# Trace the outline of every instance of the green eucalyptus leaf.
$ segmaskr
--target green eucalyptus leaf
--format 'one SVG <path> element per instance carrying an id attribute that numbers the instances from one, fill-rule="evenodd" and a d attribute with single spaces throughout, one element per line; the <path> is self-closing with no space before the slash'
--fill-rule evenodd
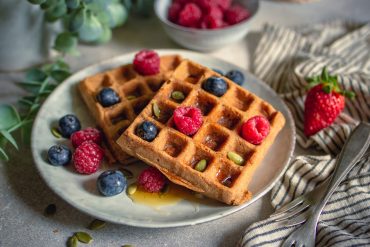
<path id="1" fill-rule="evenodd" d="M 0 130 L 6 130 L 10 128 L 20 122 L 20 118 L 18 113 L 14 107 L 10 105 L 0 105 Z"/>
<path id="2" fill-rule="evenodd" d="M 19 100 L 18 103 L 23 105 L 27 107 L 30 107 L 33 103 L 33 102 L 22 98 L 22 99 Z"/>
<path id="3" fill-rule="evenodd" d="M 67 7 L 66 5 L 63 1 L 59 3 L 58 4 L 51 7 L 47 9 L 46 14 L 45 12 L 45 17 L 48 22 L 53 22 L 57 20 L 63 16 L 67 13 Z"/>
<path id="4" fill-rule="evenodd" d="M 107 42 L 110 41 L 112 36 L 112 32 L 110 28 L 106 26 L 103 27 L 103 32 L 101 36 L 95 41 L 93 42 L 96 44 L 102 44 Z"/>
<path id="5" fill-rule="evenodd" d="M 34 94 L 38 92 L 41 86 L 41 84 L 37 82 L 19 82 L 16 84 L 28 92 L 32 93 Z"/>
<path id="6" fill-rule="evenodd" d="M 69 9 L 77 9 L 80 5 L 80 0 L 65 0 L 66 4 Z"/>
<path id="7" fill-rule="evenodd" d="M 9 132 L 5 130 L 1 130 L 0 132 L 0 136 L 1 135 L 8 141 L 18 150 L 18 146 L 16 141 L 13 137 Z"/>
<path id="8" fill-rule="evenodd" d="M 41 70 L 37 68 L 33 68 L 33 69 L 28 70 L 25 77 L 27 81 L 33 81 L 37 82 L 39 81 L 43 81 L 47 78 L 47 74 L 46 74 Z"/>
<path id="9" fill-rule="evenodd" d="M 69 71 L 70 69 L 69 65 L 64 61 L 62 59 L 58 59 L 54 64 L 56 65 L 56 69 L 65 70 L 65 71 Z"/>
<path id="10" fill-rule="evenodd" d="M 80 40 L 87 42 L 92 42 L 96 40 L 102 35 L 103 31 L 103 27 L 102 25 L 97 18 L 91 11 L 87 11 L 86 20 L 82 27 L 80 29 L 78 33 Z"/>
<path id="11" fill-rule="evenodd" d="M 1 146 L 0 148 L 0 159 L 3 160 L 8 161 L 9 159 L 9 158 L 5 151 Z"/>
<path id="12" fill-rule="evenodd" d="M 62 82 L 71 75 L 71 73 L 67 71 L 63 70 L 55 70 L 51 72 L 51 77 L 55 79 L 58 83 Z"/>
<path id="13" fill-rule="evenodd" d="M 55 46 L 54 48 L 58 51 L 62 52 L 63 53 L 68 53 L 72 54 L 76 53 L 77 42 L 78 42 L 76 37 L 72 34 L 67 32 L 65 32 L 58 35 L 55 41 Z"/>
<path id="14" fill-rule="evenodd" d="M 113 3 L 113 4 L 108 5 L 107 9 L 110 18 L 109 27 L 113 28 L 119 26 L 120 26 L 125 23 L 128 17 L 128 12 L 126 8 L 126 7 L 121 4 L 117 3 Z"/>
<path id="15" fill-rule="evenodd" d="M 77 10 L 72 16 L 69 23 L 69 30 L 72 32 L 78 32 L 80 29 L 84 24 L 86 20 L 86 8 L 81 8 Z"/>
<path id="16" fill-rule="evenodd" d="M 34 4 L 41 4 L 45 2 L 47 0 L 28 0 L 29 3 Z"/>

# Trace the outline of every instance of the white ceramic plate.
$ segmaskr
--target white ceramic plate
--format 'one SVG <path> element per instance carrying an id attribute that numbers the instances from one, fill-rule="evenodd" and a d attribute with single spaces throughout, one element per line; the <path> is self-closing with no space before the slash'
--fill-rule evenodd
<path id="1" fill-rule="evenodd" d="M 247 89 L 266 100 L 283 113 L 287 121 L 283 129 L 255 174 L 250 185 L 250 189 L 254 195 L 251 200 L 240 206 L 230 206 L 219 203 L 195 204 L 184 200 L 174 205 L 163 206 L 162 210 L 156 210 L 151 207 L 133 203 L 125 193 L 112 197 L 104 197 L 99 194 L 96 188 L 96 180 L 101 171 L 91 175 L 81 175 L 74 172 L 72 166 L 62 167 L 56 167 L 49 164 L 46 159 L 47 150 L 57 143 L 69 144 L 68 140 L 56 139 L 50 132 L 51 126 L 55 126 L 59 118 L 69 113 L 77 114 L 84 128 L 95 125 L 84 104 L 77 91 L 77 83 L 85 77 L 125 64 L 131 63 L 135 53 L 120 56 L 88 67 L 74 74 L 59 86 L 49 97 L 43 105 L 39 112 L 33 127 L 32 138 L 32 151 L 36 166 L 44 180 L 52 190 L 70 204 L 82 211 L 97 218 L 116 223 L 144 227 L 171 227 L 192 225 L 217 219 L 238 211 L 246 207 L 268 192 L 281 176 L 289 161 L 293 151 L 295 143 L 294 125 L 291 114 L 285 104 L 270 88 L 241 68 L 219 59 L 214 58 L 208 55 L 179 50 L 158 50 L 159 55 L 170 54 L 178 54 L 212 68 L 217 68 L 225 71 L 236 69 L 243 71 L 246 78 L 244 85 Z M 129 167 L 134 170 L 136 176 L 140 167 Z"/>

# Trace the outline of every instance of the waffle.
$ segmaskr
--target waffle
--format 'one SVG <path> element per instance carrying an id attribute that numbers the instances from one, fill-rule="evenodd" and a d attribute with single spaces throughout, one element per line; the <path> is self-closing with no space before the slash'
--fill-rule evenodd
<path id="1" fill-rule="evenodd" d="M 238 205 L 250 199 L 252 195 L 247 188 L 255 170 L 258 166 L 279 132 L 285 124 L 285 117 L 265 101 L 224 77 L 228 85 L 228 89 L 224 96 L 219 98 L 207 92 L 201 88 L 202 82 L 209 76 L 221 76 L 210 69 L 188 60 L 183 60 L 152 100 L 127 129 L 123 133 L 117 142 L 122 149 L 129 154 L 136 157 L 157 168 L 173 182 L 181 185 L 210 197 L 231 205 Z M 180 106 L 196 106 L 203 112 L 203 125 L 194 136 L 189 137 L 176 130 L 172 117 L 173 111 Z M 245 121 L 254 115 L 263 115 L 269 120 L 271 127 L 270 132 L 264 141 L 259 145 L 252 145 L 239 136 L 238 130 Z M 152 142 L 148 142 L 135 135 L 135 128 L 145 120 L 151 121 L 158 127 L 159 133 Z M 237 165 L 227 158 L 227 154 L 230 150 L 244 157 L 243 165 Z M 170 96 L 173 91 L 182 91 L 186 97 L 182 102 L 174 101 Z M 202 173 L 193 168 L 202 159 L 207 159 L 207 167 Z M 159 118 L 155 116 L 152 109 L 155 102 L 161 110 Z"/>
<path id="2" fill-rule="evenodd" d="M 164 82 L 168 79 L 181 60 L 181 57 L 177 55 L 169 55 L 160 57 L 160 72 L 152 76 L 142 76 L 135 71 L 132 64 L 126 65 L 107 71 L 88 77 L 79 83 L 79 91 L 89 110 L 95 119 L 99 128 L 104 132 L 105 140 L 109 150 L 113 155 L 110 159 L 112 163 L 117 161 L 123 164 L 128 164 L 136 160 L 122 151 L 116 142 L 118 138 L 147 104 L 153 96 L 159 89 Z M 97 95 L 103 87 L 111 87 L 117 92 L 120 98 L 120 102 L 110 107 L 102 107 L 100 103 L 95 99 Z"/>

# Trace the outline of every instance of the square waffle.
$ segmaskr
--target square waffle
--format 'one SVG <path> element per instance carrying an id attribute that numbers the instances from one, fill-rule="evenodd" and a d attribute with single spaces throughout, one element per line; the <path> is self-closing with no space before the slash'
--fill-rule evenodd
<path id="1" fill-rule="evenodd" d="M 221 97 L 217 97 L 202 89 L 202 84 L 204 80 L 212 76 L 221 76 L 212 70 L 189 60 L 183 60 L 152 100 L 125 131 L 117 141 L 122 150 L 157 168 L 173 182 L 181 185 L 210 197 L 231 205 L 238 205 L 250 199 L 251 195 L 248 186 L 255 170 L 261 162 L 275 138 L 286 122 L 284 116 L 265 101 L 224 77 L 228 87 L 227 92 Z M 172 113 L 178 106 L 197 106 L 203 113 L 203 124 L 194 136 L 187 136 L 177 130 L 172 119 Z M 242 124 L 250 118 L 257 115 L 263 115 L 270 121 L 270 132 L 260 145 L 252 145 L 239 136 L 239 130 Z M 136 127 L 145 120 L 152 122 L 157 126 L 159 133 L 152 142 L 145 141 L 135 134 Z M 232 151 L 243 157 L 244 161 L 242 165 L 238 165 L 227 158 L 228 151 Z M 185 98 L 181 103 L 170 98 L 173 91 L 180 91 L 184 93 Z M 202 173 L 193 168 L 197 163 L 204 158 L 207 162 L 207 167 Z M 158 119 L 153 112 L 153 104 L 157 104 L 161 111 Z"/>
<path id="2" fill-rule="evenodd" d="M 79 83 L 79 91 L 89 110 L 95 119 L 99 128 L 103 131 L 108 148 L 113 155 L 111 162 L 117 161 L 123 164 L 128 164 L 136 160 L 122 151 L 116 142 L 118 138 L 147 104 L 162 85 L 171 75 L 174 70 L 180 63 L 181 57 L 177 55 L 169 55 L 160 57 L 160 73 L 150 76 L 142 76 L 135 71 L 132 64 L 126 65 L 107 71 L 88 77 Z M 120 102 L 110 107 L 104 107 L 97 101 L 96 97 L 103 87 L 110 87 L 116 91 L 120 98 Z"/>

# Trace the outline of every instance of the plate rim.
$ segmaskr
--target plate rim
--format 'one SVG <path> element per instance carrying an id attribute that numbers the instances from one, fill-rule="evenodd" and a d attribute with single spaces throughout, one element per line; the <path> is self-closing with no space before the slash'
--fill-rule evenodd
<path id="1" fill-rule="evenodd" d="M 44 173 L 42 168 L 35 158 L 41 155 L 36 150 L 36 143 L 34 142 L 36 133 L 36 127 L 42 119 L 40 116 L 48 103 L 59 90 L 61 90 L 63 84 L 77 83 L 74 78 L 83 73 L 96 67 L 100 67 L 99 71 L 104 71 L 109 69 L 109 64 L 111 64 L 118 60 L 123 60 L 127 57 L 133 57 L 138 51 L 126 53 L 91 64 L 82 68 L 75 72 L 61 83 L 57 87 L 48 97 L 44 102 L 37 114 L 32 128 L 31 139 L 31 147 L 32 157 L 37 169 L 37 171 L 51 190 L 62 199 L 75 208 L 84 213 L 112 223 L 127 225 L 138 227 L 155 228 L 165 228 L 185 226 L 189 226 L 212 221 L 230 215 L 248 207 L 269 192 L 282 176 L 286 170 L 290 162 L 294 152 L 296 144 L 296 133 L 295 122 L 288 106 L 269 85 L 252 74 L 248 70 L 243 68 L 238 65 L 220 58 L 207 54 L 180 49 L 154 49 L 159 55 L 173 54 L 177 54 L 186 58 L 188 53 L 190 57 L 192 56 L 198 56 L 217 61 L 230 64 L 235 67 L 248 74 L 248 77 L 252 78 L 259 83 L 260 86 L 274 95 L 281 104 L 285 111 L 286 124 L 288 122 L 291 126 L 290 146 L 288 156 L 286 163 L 279 173 L 275 175 L 273 179 L 266 185 L 262 191 L 252 196 L 252 199 L 241 205 L 237 206 L 227 206 L 231 208 L 221 212 L 212 213 L 209 215 L 195 219 L 178 221 L 176 222 L 150 222 L 136 221 L 127 217 L 128 221 L 116 220 L 107 217 L 103 214 L 98 215 L 88 209 L 82 208 L 77 203 L 66 196 L 62 193 L 58 193 L 51 184 Z"/>

